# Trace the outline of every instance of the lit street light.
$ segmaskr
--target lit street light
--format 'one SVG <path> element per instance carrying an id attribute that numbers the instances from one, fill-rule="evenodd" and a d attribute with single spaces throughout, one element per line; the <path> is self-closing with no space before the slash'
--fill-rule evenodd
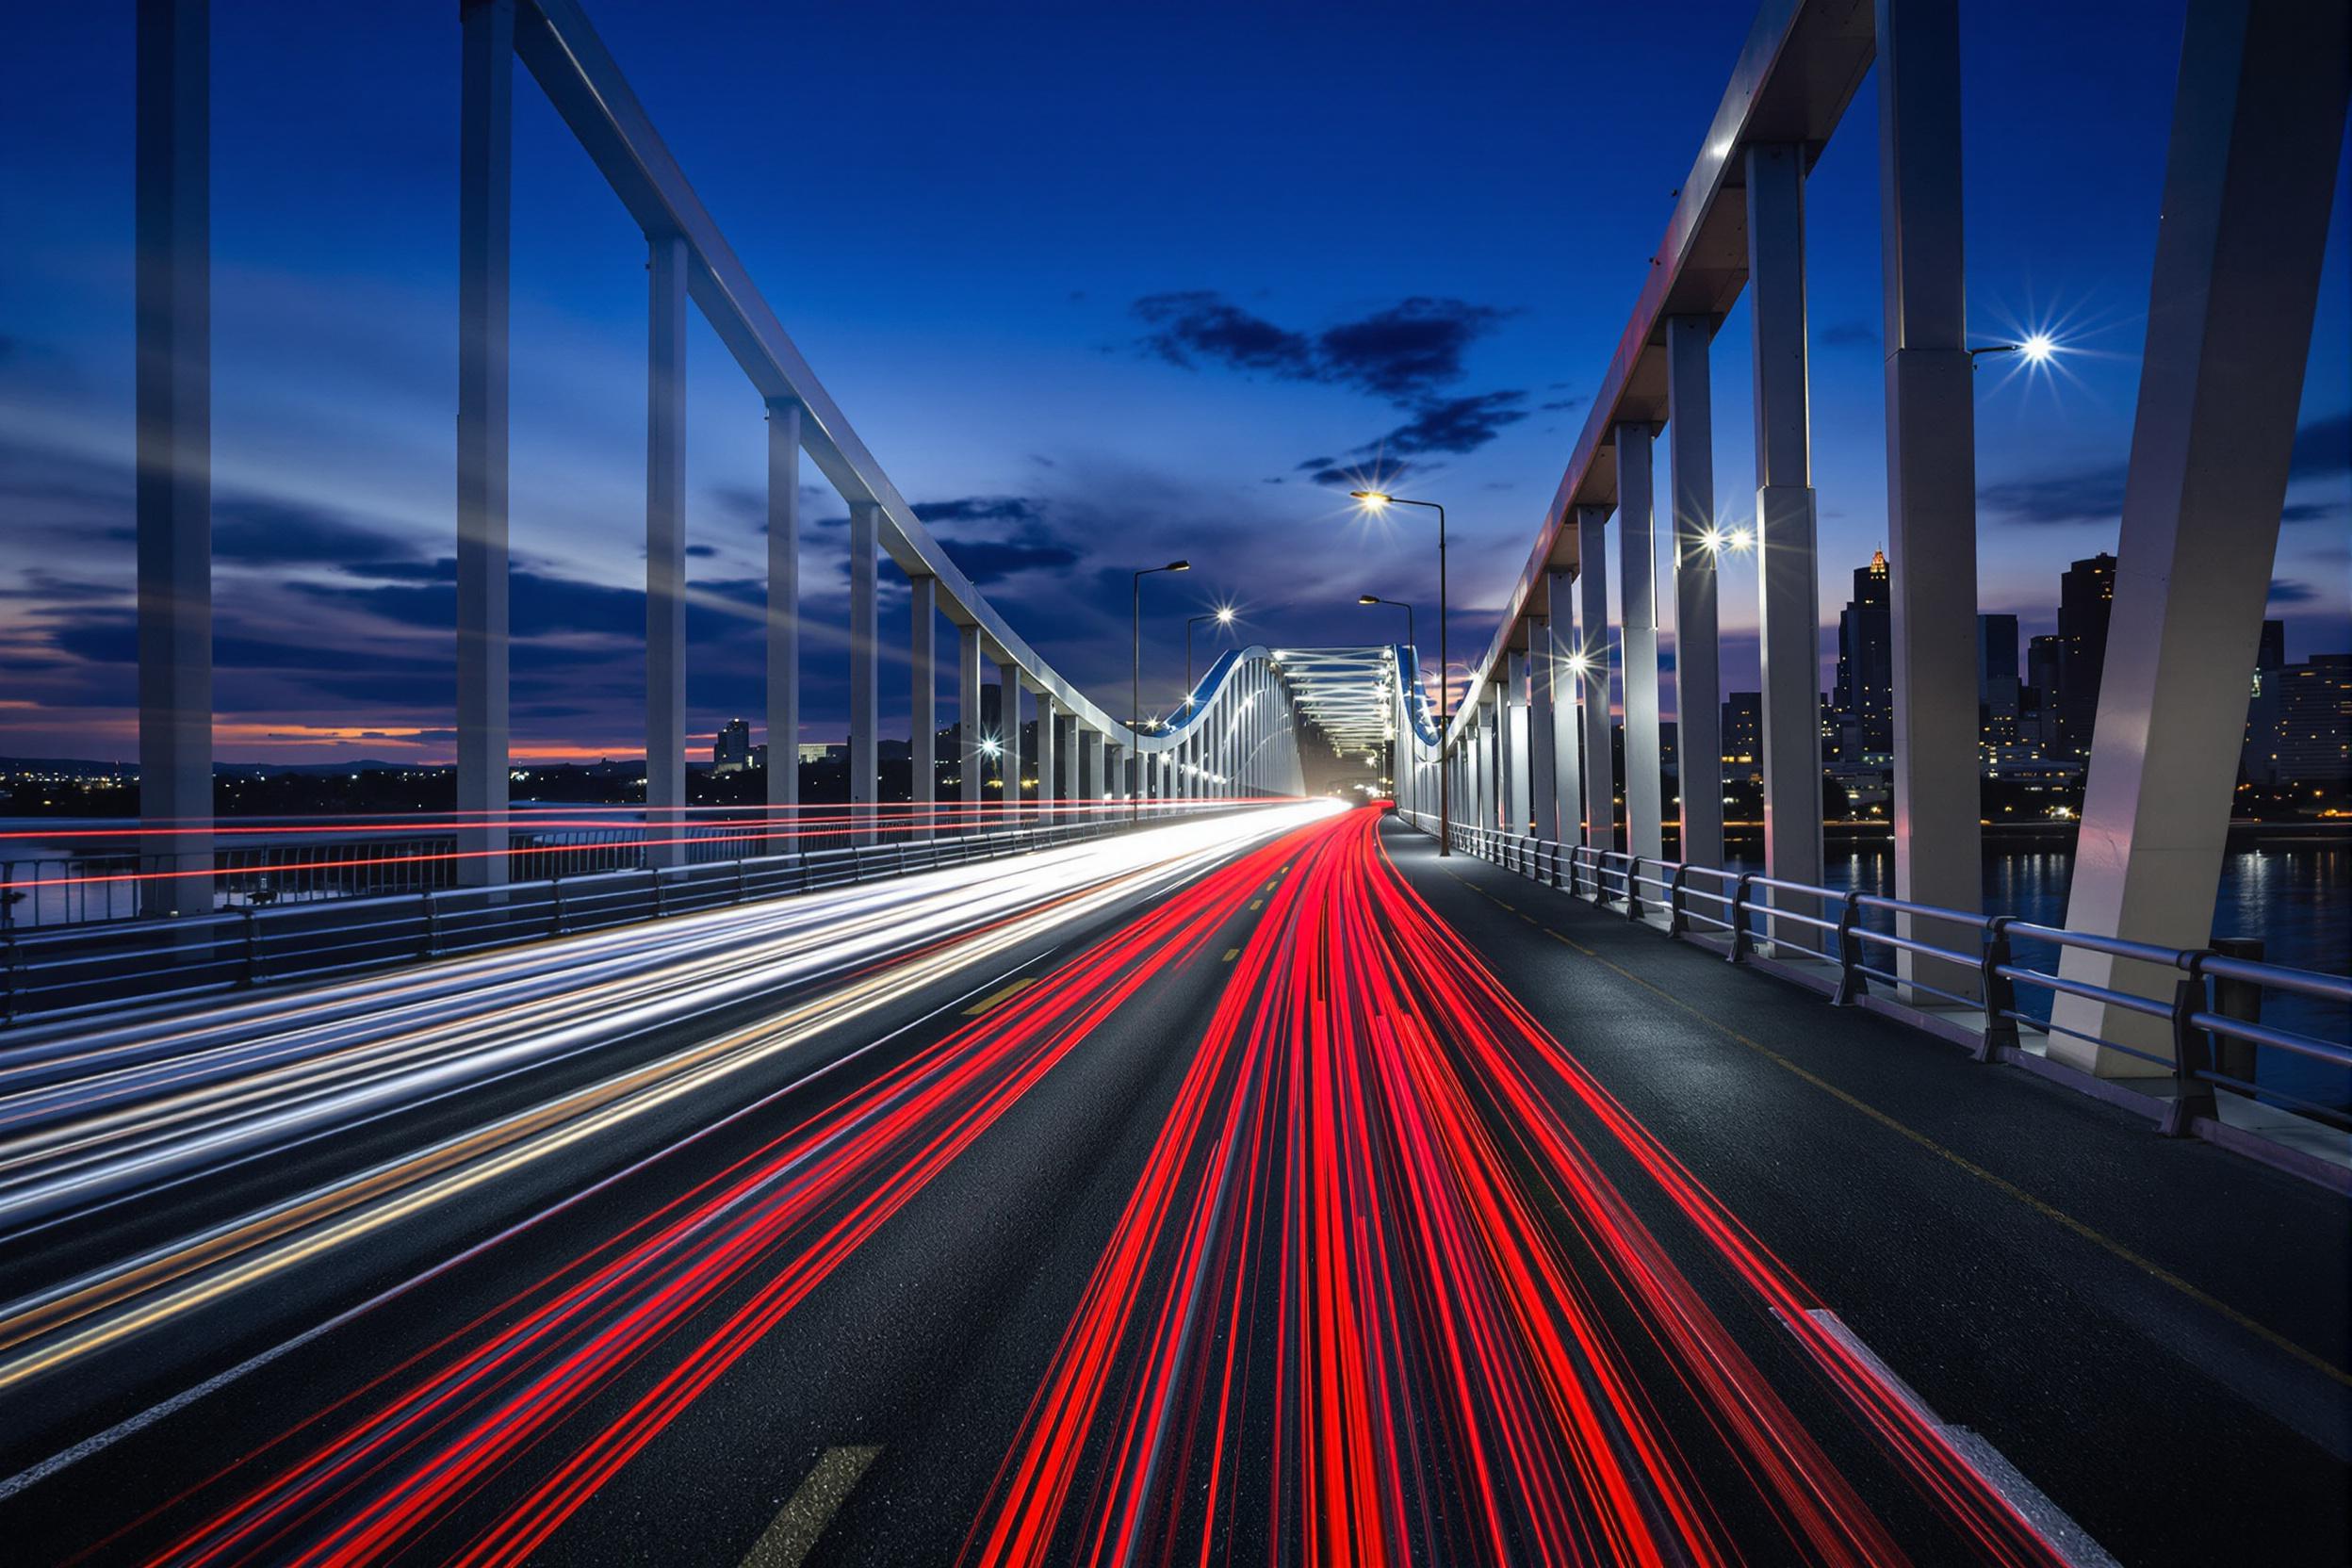
<path id="1" fill-rule="evenodd" d="M 2017 353 L 2029 364 L 2046 364 L 2054 357 L 2058 347 L 2048 334 L 2034 334 L 2017 343 L 2005 343 L 1981 346 L 1968 351 L 1971 365 L 1980 354 Z"/>
<path id="2" fill-rule="evenodd" d="M 1193 678 L 1192 628 L 1204 621 L 1215 621 L 1222 628 L 1230 628 L 1236 612 L 1231 606 L 1224 606 L 1212 612 L 1190 617 L 1185 624 L 1186 675 L 1185 710 L 1189 714 L 1193 706 Z"/>
<path id="3" fill-rule="evenodd" d="M 1447 654 L 1446 514 L 1441 503 L 1398 498 L 1374 490 L 1351 491 L 1351 497 L 1374 512 L 1390 505 L 1418 506 L 1437 512 L 1439 549 L 1441 710 L 1450 706 L 1449 661 Z M 1450 769 L 1446 764 L 1445 750 L 1448 713 L 1441 711 L 1437 720 L 1441 737 L 1439 760 L 1441 821 L 1439 850 L 1441 857 L 1450 856 Z"/>
<path id="4" fill-rule="evenodd" d="M 1161 566 L 1140 569 L 1133 572 L 1133 654 L 1130 727 L 1132 738 L 1135 741 L 1132 761 L 1136 771 L 1135 789 L 1131 794 L 1131 821 L 1139 820 L 1140 797 L 1146 775 L 1140 747 L 1141 728 L 1140 688 L 1140 582 L 1144 576 L 1166 572 L 1182 572 L 1190 570 L 1189 560 L 1178 560 Z"/>

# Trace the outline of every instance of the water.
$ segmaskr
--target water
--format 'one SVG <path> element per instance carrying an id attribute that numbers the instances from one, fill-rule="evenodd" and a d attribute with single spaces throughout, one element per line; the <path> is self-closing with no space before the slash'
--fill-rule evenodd
<path id="1" fill-rule="evenodd" d="M 2213 915 L 2213 936 L 2260 939 L 2265 962 L 2342 975 L 2352 966 L 2352 847 L 2272 847 L 2231 853 L 2225 858 Z M 2074 858 L 2070 850 L 1990 850 L 1984 858 L 1984 908 L 2041 924 L 2063 925 Z M 2291 1052 L 2258 1052 L 2257 1083 L 2338 1110 L 2352 1109 L 2352 1073 Z M 1830 847 L 1823 884 L 1833 889 L 1892 897 L 1895 868 L 1890 846 Z M 2262 1021 L 2268 1025 L 2345 1044 L 2348 1026 L 2344 1009 L 2319 1001 L 2271 992 L 2264 995 Z M 2040 944 L 2019 943 L 2017 960 L 2037 968 L 2054 968 L 2055 954 Z M 2050 993 L 2031 988 L 2020 992 L 2020 1010 L 2047 1020 Z M 1761 862 L 1732 858 L 1730 869 L 1762 872 Z"/>

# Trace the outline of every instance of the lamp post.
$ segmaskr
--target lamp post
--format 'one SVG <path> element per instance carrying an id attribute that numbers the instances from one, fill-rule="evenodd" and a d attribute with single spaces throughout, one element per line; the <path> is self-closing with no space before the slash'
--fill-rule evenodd
<path id="1" fill-rule="evenodd" d="M 1136 788 L 1131 794 L 1131 822 L 1139 820 L 1141 791 L 1148 773 L 1144 765 L 1141 748 L 1140 676 L 1140 582 L 1144 576 L 1166 572 L 1182 572 L 1190 570 L 1189 560 L 1177 560 L 1160 566 L 1136 570 L 1133 574 L 1133 652 L 1130 727 L 1132 736 L 1135 743 L 1134 762 L 1136 769 Z"/>
<path id="2" fill-rule="evenodd" d="M 1431 501 L 1397 498 L 1374 490 L 1351 491 L 1351 497 L 1374 512 L 1392 504 L 1422 507 L 1437 513 L 1440 599 L 1440 710 L 1450 707 L 1449 660 L 1447 656 L 1446 518 L 1444 506 Z M 1441 825 L 1439 854 L 1443 857 L 1450 856 L 1451 798 L 1450 769 L 1446 764 L 1447 727 L 1451 714 L 1442 710 L 1439 716 L 1440 746 L 1439 761 Z"/>
<path id="3" fill-rule="evenodd" d="M 1234 610 L 1229 606 L 1219 608 L 1214 612 L 1190 617 L 1185 624 L 1186 677 L 1186 708 L 1188 714 L 1192 707 L 1193 678 L 1192 628 L 1204 621 L 1215 621 L 1222 628 L 1229 628 L 1234 618 Z"/>
<path id="4" fill-rule="evenodd" d="M 1978 355 L 2018 352 L 2028 364 L 2039 365 L 2047 363 L 2054 356 L 2057 347 L 2052 338 L 2046 334 L 2036 334 L 2027 337 L 2021 342 L 1986 345 L 1967 350 L 1972 367 Z"/>
<path id="5" fill-rule="evenodd" d="M 1407 616 L 1407 645 L 1413 647 L 1417 662 L 1418 656 L 1417 642 L 1414 631 L 1414 607 L 1410 603 L 1386 598 L 1367 593 L 1359 596 L 1358 604 L 1367 607 L 1384 605 L 1404 609 Z M 1388 737 L 1388 756 L 1387 760 L 1390 789 L 1393 798 L 1400 793 L 1396 762 L 1399 753 L 1396 735 L 1392 732 Z"/>

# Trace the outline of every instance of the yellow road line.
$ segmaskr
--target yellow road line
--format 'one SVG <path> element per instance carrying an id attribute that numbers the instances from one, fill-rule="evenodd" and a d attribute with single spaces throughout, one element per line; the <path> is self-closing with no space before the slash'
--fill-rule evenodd
<path id="1" fill-rule="evenodd" d="M 1249 908 L 1253 911 L 1262 907 L 1264 902 L 1263 898 L 1251 900 Z"/>
<path id="2" fill-rule="evenodd" d="M 1227 949 L 1221 961 L 1229 963 L 1233 961 L 1241 949 L 1237 947 Z"/>
<path id="3" fill-rule="evenodd" d="M 844 1446 L 829 1448 L 743 1560 L 742 1568 L 800 1568 L 836 1512 L 881 1450 L 878 1446 Z"/>
<path id="4" fill-rule="evenodd" d="M 1036 977 L 1032 976 L 1015 980 L 982 998 L 963 1010 L 963 1016 L 973 1017 L 984 1013 L 1037 982 Z"/>
<path id="5" fill-rule="evenodd" d="M 1557 931 L 1546 927 L 1546 934 L 1854 1109 L 2152 1278 L 2343 1385 L 2352 1388 L 2352 1375 L 2074 1217 L 1826 1080 Z"/>

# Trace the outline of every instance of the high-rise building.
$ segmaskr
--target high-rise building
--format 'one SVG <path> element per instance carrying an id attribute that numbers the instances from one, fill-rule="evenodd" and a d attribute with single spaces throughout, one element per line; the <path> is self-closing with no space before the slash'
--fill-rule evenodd
<path id="1" fill-rule="evenodd" d="M 1875 551 L 1870 564 L 1854 572 L 1854 597 L 1840 613 L 1832 727 L 1823 734 L 1838 758 L 1851 765 L 1869 756 L 1889 756 L 1893 747 L 1891 626 L 1888 567 L 1883 551 Z"/>
<path id="2" fill-rule="evenodd" d="M 2285 666 L 2275 673 L 2278 707 L 2275 774 L 2278 782 L 2313 785 L 2352 780 L 2352 653 L 2313 655 L 2302 664 Z"/>
<path id="3" fill-rule="evenodd" d="M 2019 741 L 2023 709 L 2018 660 L 2019 619 L 2014 614 L 1980 614 L 1977 618 L 1977 660 L 1981 743 L 1989 745 L 2008 745 Z"/>
<path id="4" fill-rule="evenodd" d="M 2251 783 L 2276 783 L 2278 725 L 2282 681 L 2278 678 L 2285 663 L 2284 623 L 2279 620 L 2264 620 L 2259 641 L 2241 753 L 2241 778 Z"/>
<path id="5" fill-rule="evenodd" d="M 2061 651 L 2057 685 L 2058 746 L 2064 752 L 2086 759 L 2091 753 L 2115 584 L 2115 557 L 2103 553 L 2076 563 L 2062 576 L 2058 628 Z"/>
<path id="6" fill-rule="evenodd" d="M 1734 692 L 1727 694 L 1721 709 L 1721 736 L 1725 779 L 1761 779 L 1761 700 L 1759 692 Z"/>
<path id="7" fill-rule="evenodd" d="M 2027 654 L 2027 689 L 2032 697 L 2021 724 L 2026 732 L 2023 738 L 2054 754 L 2058 746 L 2058 693 L 2063 658 L 2061 638 L 2051 633 L 2030 638 Z"/>
<path id="8" fill-rule="evenodd" d="M 751 766 L 752 749 L 749 726 L 746 721 L 738 718 L 729 721 L 719 729 L 714 740 L 713 752 L 714 772 L 723 774 L 747 770 Z"/>

